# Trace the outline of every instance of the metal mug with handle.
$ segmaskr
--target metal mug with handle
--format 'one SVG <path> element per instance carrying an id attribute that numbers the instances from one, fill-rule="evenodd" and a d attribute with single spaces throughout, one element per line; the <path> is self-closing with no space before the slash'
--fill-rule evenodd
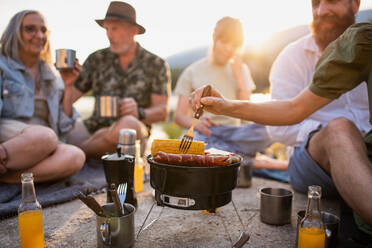
<path id="1" fill-rule="evenodd" d="M 57 49 L 56 52 L 56 62 L 55 64 L 57 69 L 60 70 L 66 69 L 70 69 L 74 68 L 75 61 L 76 57 L 76 51 L 71 49 Z"/>
<path id="2" fill-rule="evenodd" d="M 103 118 L 115 118 L 119 117 L 119 97 L 115 96 L 98 96 L 96 100 L 97 100 L 97 104 L 98 108 L 99 116 Z"/>
<path id="3" fill-rule="evenodd" d="M 115 207 L 113 203 L 109 203 L 102 206 L 105 212 L 110 217 L 96 216 L 97 220 L 97 248 L 104 248 L 108 247 L 115 248 L 126 248 L 133 247 L 135 240 L 135 231 L 134 218 L 135 208 L 132 204 L 125 203 L 126 208 L 128 211 L 124 215 L 120 217 L 116 217 L 116 212 Z"/>

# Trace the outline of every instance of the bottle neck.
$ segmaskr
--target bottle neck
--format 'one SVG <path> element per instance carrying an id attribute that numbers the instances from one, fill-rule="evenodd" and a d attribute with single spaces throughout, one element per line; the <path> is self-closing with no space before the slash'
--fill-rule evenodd
<path id="1" fill-rule="evenodd" d="M 141 156 L 141 148 L 139 140 L 137 141 L 136 142 L 136 146 L 135 144 L 136 148 L 136 158 L 135 156 L 136 160 L 140 158 Z"/>
<path id="2" fill-rule="evenodd" d="M 24 203 L 35 202 L 37 201 L 36 198 L 35 190 L 33 181 L 31 179 L 30 181 L 22 182 L 22 202 Z"/>
<path id="3" fill-rule="evenodd" d="M 307 207 L 306 212 L 306 217 L 308 217 L 312 219 L 321 219 L 321 210 L 320 201 L 320 197 L 308 197 Z"/>

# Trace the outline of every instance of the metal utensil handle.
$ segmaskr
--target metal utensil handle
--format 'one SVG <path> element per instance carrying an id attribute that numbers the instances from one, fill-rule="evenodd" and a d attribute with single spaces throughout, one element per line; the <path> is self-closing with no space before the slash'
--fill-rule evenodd
<path id="1" fill-rule="evenodd" d="M 143 223 L 140 228 L 137 234 L 136 239 L 137 240 L 139 236 L 142 232 L 148 228 L 158 220 L 159 220 L 161 216 L 164 209 L 164 205 L 162 208 L 157 218 L 153 220 L 147 225 L 144 227 L 145 224 L 149 216 L 152 211 L 153 207 L 158 203 L 154 202 L 145 218 Z"/>
<path id="2" fill-rule="evenodd" d="M 114 203 L 118 218 L 119 217 L 123 216 L 123 209 L 119 198 L 116 189 L 115 184 L 111 184 L 110 187 L 109 191 L 111 195 L 111 197 Z"/>
<path id="3" fill-rule="evenodd" d="M 242 226 L 242 230 L 245 230 L 245 227 L 243 222 L 239 214 L 235 204 L 233 200 L 231 200 L 232 204 L 237 215 L 240 223 Z"/>
<path id="4" fill-rule="evenodd" d="M 95 199 L 91 196 L 86 196 L 86 198 L 90 203 L 92 208 L 96 210 L 95 212 L 98 212 L 99 217 L 100 216 L 107 217 L 107 216 L 104 211 L 103 209 Z"/>
<path id="5" fill-rule="evenodd" d="M 244 244 L 247 243 L 250 238 L 250 235 L 247 233 L 243 231 L 240 236 L 238 241 L 231 247 L 234 248 L 239 248 L 243 247 Z"/>
<path id="6" fill-rule="evenodd" d="M 245 243 L 247 243 L 250 238 L 250 235 L 244 231 L 246 229 L 242 220 L 242 219 L 239 214 L 236 206 L 233 200 L 231 200 L 233 207 L 237 216 L 242 227 L 242 232 L 238 240 L 232 247 L 233 248 L 238 248 L 242 247 Z"/>
<path id="7" fill-rule="evenodd" d="M 202 103 L 199 108 L 196 111 L 194 115 L 194 118 L 199 119 L 202 115 L 204 111 L 203 112 L 204 108 L 204 106 Z M 207 85 L 203 90 L 201 98 L 208 96 L 212 95 L 211 94 L 211 86 L 209 85 Z"/>
<path id="8" fill-rule="evenodd" d="M 78 198 L 89 208 L 97 215 L 99 216 L 106 217 L 103 209 L 102 208 L 96 201 L 93 197 L 84 195 L 82 192 L 79 192 L 77 195 Z"/>
<path id="9" fill-rule="evenodd" d="M 227 235 L 231 244 L 233 243 L 231 242 L 233 242 L 227 227 L 225 221 L 224 222 L 224 217 L 219 213 L 213 213 L 216 215 L 220 218 L 224 228 L 225 232 Z"/>

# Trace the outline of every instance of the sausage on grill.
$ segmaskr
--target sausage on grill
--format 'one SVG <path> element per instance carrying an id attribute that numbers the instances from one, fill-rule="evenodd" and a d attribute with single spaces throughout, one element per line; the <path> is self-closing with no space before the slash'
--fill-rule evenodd
<path id="1" fill-rule="evenodd" d="M 157 162 L 172 165 L 196 166 L 224 166 L 229 164 L 239 162 L 241 158 L 233 154 L 228 155 L 208 154 L 203 155 L 185 154 L 177 154 L 167 153 L 159 151 L 153 159 Z"/>

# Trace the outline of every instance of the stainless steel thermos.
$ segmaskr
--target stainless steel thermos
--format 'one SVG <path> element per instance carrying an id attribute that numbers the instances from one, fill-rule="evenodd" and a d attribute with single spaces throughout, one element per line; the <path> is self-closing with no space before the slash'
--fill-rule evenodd
<path id="1" fill-rule="evenodd" d="M 121 129 L 119 132 L 119 135 L 117 149 L 118 153 L 120 149 L 121 154 L 127 154 L 135 156 L 136 154 L 136 130 L 132 129 Z"/>

